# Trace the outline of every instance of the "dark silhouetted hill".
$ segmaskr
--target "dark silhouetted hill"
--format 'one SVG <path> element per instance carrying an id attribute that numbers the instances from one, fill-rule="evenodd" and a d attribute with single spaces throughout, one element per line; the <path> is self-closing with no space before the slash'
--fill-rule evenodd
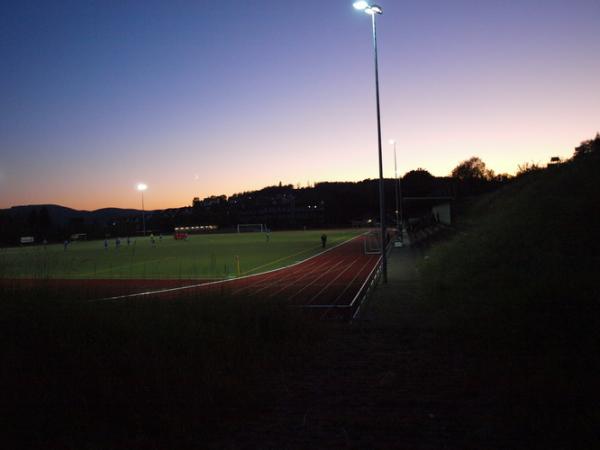
<path id="1" fill-rule="evenodd" d="M 16 219 L 23 218 L 28 218 L 34 211 L 38 213 L 44 208 L 47 210 L 50 220 L 57 225 L 66 225 L 71 219 L 78 218 L 82 218 L 87 221 L 99 221 L 108 220 L 115 217 L 124 217 L 142 213 L 134 209 L 104 208 L 92 211 L 81 210 L 77 210 L 59 205 L 49 204 L 47 205 L 30 205 L 16 206 L 6 209 L 0 210 L 0 214 L 4 213 L 11 216 Z"/>

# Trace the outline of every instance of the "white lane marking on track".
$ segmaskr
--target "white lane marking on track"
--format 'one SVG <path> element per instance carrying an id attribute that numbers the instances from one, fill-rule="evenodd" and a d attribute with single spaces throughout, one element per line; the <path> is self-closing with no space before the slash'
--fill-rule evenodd
<path id="1" fill-rule="evenodd" d="M 307 271 L 305 266 L 302 266 L 301 270 L 296 270 L 291 273 L 286 273 L 281 277 L 270 277 L 267 279 L 259 280 L 258 282 L 251 285 L 246 288 L 250 289 L 255 288 L 259 286 L 261 287 L 253 291 L 254 294 L 261 292 L 265 290 L 274 286 L 278 286 L 286 282 L 287 279 L 292 279 L 299 280 L 313 273 L 323 267 L 328 263 L 326 262 L 321 262 L 314 264 L 312 262 Z M 239 292 L 244 289 L 241 289 Z M 298 277 L 296 276 L 301 275 Z"/>
<path id="2" fill-rule="evenodd" d="M 324 319 L 327 315 L 332 309 L 337 307 L 346 308 L 350 308 L 350 305 L 339 305 L 338 302 L 345 294 L 353 284 L 356 279 L 360 276 L 366 266 L 367 267 L 371 262 L 371 259 L 368 259 L 362 266 L 355 274 L 350 283 L 348 283 L 342 292 L 335 299 L 332 304 L 323 306 L 324 310 L 319 319 Z M 360 294 L 361 287 L 356 295 Z M 303 306 L 308 307 L 311 305 L 304 305 Z M 370 270 L 369 277 L 372 272 Z"/>
<path id="3" fill-rule="evenodd" d="M 370 271 L 367 277 L 363 282 L 361 286 L 355 295 L 351 303 L 347 304 L 343 304 L 339 305 L 338 303 L 322 305 L 318 304 L 314 305 L 308 304 L 302 305 L 298 305 L 298 307 L 313 308 L 323 309 L 330 308 L 348 308 L 352 307 L 356 300 L 359 296 L 366 283 L 370 280 L 371 276 L 378 266 L 381 259 L 381 257 L 379 257 Z M 367 266 L 371 261 L 366 262 L 363 268 Z M 361 272 L 360 272 L 355 276 L 355 280 L 359 276 Z"/>
<path id="4" fill-rule="evenodd" d="M 322 261 L 320 262 L 312 262 L 309 264 L 297 267 L 279 277 L 270 277 L 258 280 L 257 282 L 244 286 L 236 291 L 233 291 L 233 294 L 238 294 L 243 291 L 253 289 L 252 293 L 255 294 L 263 291 L 274 286 L 279 286 L 285 283 L 285 288 L 289 284 L 285 282 L 290 279 L 296 282 L 317 271 L 327 265 L 327 261 Z"/>
<path id="5" fill-rule="evenodd" d="M 351 283 L 353 283 L 357 276 L 359 276 L 362 270 L 369 261 L 368 260 L 354 276 Z M 303 305 L 299 305 L 302 307 L 309 307 L 314 299 L 313 297 L 311 300 Z M 351 264 L 353 264 L 360 258 L 356 257 L 355 257 Z M 351 285 L 352 284 L 348 284 L 344 289 L 344 293 Z M 339 298 L 340 298 L 342 294 L 340 294 L 336 299 L 336 303 Z M 341 274 L 338 274 L 334 280 L 338 278 Z M 343 262 L 346 258 L 341 258 L 343 259 L 339 262 Z M 325 288 L 324 289 L 328 287 L 329 283 L 325 286 Z M 328 305 L 326 306 L 330 306 L 332 305 Z"/>
<path id="6" fill-rule="evenodd" d="M 347 271 L 358 261 L 358 258 L 355 258 L 345 269 L 340 272 L 328 283 L 317 293 L 306 303 L 308 304 L 312 304 L 314 300 L 318 297 L 328 288 Z"/>
<path id="7" fill-rule="evenodd" d="M 364 287 L 371 278 L 372 275 L 380 264 L 382 258 L 381 256 L 377 259 L 376 263 L 363 283 L 352 301 L 349 306 L 352 307 L 361 294 L 362 292 Z"/>
<path id="8" fill-rule="evenodd" d="M 284 278 L 275 280 L 275 283 L 268 284 L 261 289 L 261 291 L 268 288 L 275 286 L 280 287 L 279 289 L 271 293 L 268 298 L 271 298 L 279 294 L 284 291 L 289 287 L 295 284 L 319 271 L 323 268 L 329 264 L 328 261 L 324 261 L 319 264 L 313 266 L 310 270 L 306 271 L 301 271 L 295 275 L 301 275 L 295 278 L 291 277 L 290 276 L 291 280 Z"/>
<path id="9" fill-rule="evenodd" d="M 296 290 L 295 294 L 290 297 L 288 297 L 288 301 L 295 297 L 323 277 L 333 270 L 342 263 L 343 263 L 343 260 L 340 260 L 316 278 L 297 291 Z M 293 285 L 295 283 L 293 283 L 289 285 Z"/>
<path id="10" fill-rule="evenodd" d="M 281 277 L 277 277 L 278 273 L 269 273 L 268 276 L 260 278 L 253 283 L 249 283 L 232 292 L 233 295 L 236 295 L 243 291 L 265 284 L 270 286 L 269 281 L 270 279 L 275 278 L 275 284 L 279 283 L 282 279 Z M 314 260 L 301 266 L 293 267 L 293 269 L 290 265 L 290 273 L 286 273 L 284 277 L 298 273 L 302 273 L 302 271 L 306 270 L 307 266 L 311 268 L 315 266 L 321 266 L 324 264 Z"/>
<path id="11" fill-rule="evenodd" d="M 364 269 L 370 264 L 371 264 L 372 260 L 370 257 L 362 266 L 358 272 L 356 272 L 350 283 L 348 283 L 344 289 L 336 298 L 333 303 L 333 305 L 337 305 L 339 300 L 343 297 L 346 292 L 348 291 L 355 281 L 357 279 L 360 277 Z"/>
<path id="12" fill-rule="evenodd" d="M 274 260 L 262 265 L 254 267 L 244 272 L 242 272 L 246 275 L 259 269 L 270 266 L 286 259 L 289 259 L 295 256 L 320 248 L 322 246 L 314 246 L 307 249 L 302 250 L 296 253 L 291 254 L 278 259 Z"/>
<path id="13" fill-rule="evenodd" d="M 310 276 L 324 268 L 329 266 L 330 268 L 324 273 L 327 273 L 332 267 L 329 265 L 332 263 L 327 259 L 321 262 L 310 266 L 310 270 L 306 271 L 306 267 L 300 267 L 302 269 L 291 275 L 301 275 L 296 277 L 289 277 L 277 278 L 274 283 L 268 284 L 264 286 L 261 290 L 272 287 L 273 285 L 282 287 L 276 291 L 271 293 L 270 298 L 275 296 L 287 289 L 291 286 Z M 342 256 L 342 262 L 344 257 Z M 317 280 L 320 278 L 318 276 Z M 308 286 L 313 283 L 310 283 Z"/>
<path id="14" fill-rule="evenodd" d="M 373 274 L 376 270 L 381 270 L 380 262 L 382 258 L 380 257 L 377 264 L 370 273 L 368 277 L 363 285 L 351 303 L 351 309 L 355 302 L 360 296 L 363 288 L 370 279 L 372 283 L 374 279 Z M 364 306 L 364 302 L 360 301 L 352 316 L 352 321 L 354 321 L 359 314 L 362 307 Z M 367 294 L 363 295 L 363 300 L 366 295 Z"/>

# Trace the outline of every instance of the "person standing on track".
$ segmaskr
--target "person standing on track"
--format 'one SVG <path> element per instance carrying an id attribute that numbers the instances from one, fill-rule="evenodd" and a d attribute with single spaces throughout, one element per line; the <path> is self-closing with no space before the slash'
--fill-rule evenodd
<path id="1" fill-rule="evenodd" d="M 321 237 L 322 248 L 325 248 L 326 246 L 327 236 L 326 234 L 322 234 Z"/>

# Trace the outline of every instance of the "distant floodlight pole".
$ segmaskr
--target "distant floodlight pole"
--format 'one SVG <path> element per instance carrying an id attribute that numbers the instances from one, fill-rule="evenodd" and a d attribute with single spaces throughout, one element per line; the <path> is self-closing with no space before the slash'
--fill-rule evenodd
<path id="1" fill-rule="evenodd" d="M 145 218 L 144 197 L 144 191 L 147 190 L 147 185 L 143 183 L 139 183 L 137 186 L 137 190 L 141 192 L 142 207 L 142 211 L 143 231 L 143 236 L 147 235 L 146 234 Z"/>
<path id="2" fill-rule="evenodd" d="M 396 144 L 395 140 L 391 139 L 389 142 L 390 145 L 393 145 L 394 149 L 394 176 L 396 180 L 395 193 L 395 209 L 396 221 L 397 229 L 400 234 L 400 241 L 402 241 L 402 236 L 401 213 L 401 205 L 399 199 L 401 194 L 400 179 L 398 178 L 397 169 Z"/>
<path id="3" fill-rule="evenodd" d="M 385 208 L 384 183 L 383 173 L 382 150 L 381 125 L 380 104 L 379 86 L 378 65 L 378 52 L 376 22 L 376 15 L 380 15 L 384 12 L 381 7 L 364 1 L 355 1 L 353 5 L 355 9 L 360 10 L 371 16 L 372 22 L 372 30 L 374 54 L 375 77 L 376 99 L 377 122 L 378 142 L 379 174 L 380 231 L 381 237 L 382 259 L 382 268 L 383 282 L 387 284 L 387 268 L 386 241 Z"/>

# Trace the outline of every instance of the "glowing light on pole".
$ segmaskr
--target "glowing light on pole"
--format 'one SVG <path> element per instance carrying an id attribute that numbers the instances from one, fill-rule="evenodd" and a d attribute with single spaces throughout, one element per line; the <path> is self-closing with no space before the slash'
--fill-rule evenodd
<path id="1" fill-rule="evenodd" d="M 142 206 L 142 211 L 143 231 L 143 236 L 147 235 L 146 234 L 145 219 L 144 196 L 144 191 L 147 190 L 148 186 L 147 185 L 143 183 L 139 183 L 137 186 L 137 190 L 141 192 Z"/>
<path id="2" fill-rule="evenodd" d="M 369 7 L 369 3 L 366 1 L 356 1 L 355 3 L 354 1 L 353 7 L 358 10 L 364 10 Z"/>
<path id="3" fill-rule="evenodd" d="M 352 6 L 357 10 L 362 11 L 371 16 L 372 22 L 372 34 L 374 53 L 375 79 L 376 100 L 377 122 L 378 144 L 379 172 L 379 191 L 380 213 L 380 227 L 382 255 L 382 274 L 383 282 L 387 284 L 387 264 L 386 245 L 387 237 L 385 221 L 385 207 L 382 150 L 381 123 L 379 86 L 378 63 L 377 31 L 376 26 L 376 16 L 383 13 L 382 8 L 367 1 L 355 1 Z"/>

